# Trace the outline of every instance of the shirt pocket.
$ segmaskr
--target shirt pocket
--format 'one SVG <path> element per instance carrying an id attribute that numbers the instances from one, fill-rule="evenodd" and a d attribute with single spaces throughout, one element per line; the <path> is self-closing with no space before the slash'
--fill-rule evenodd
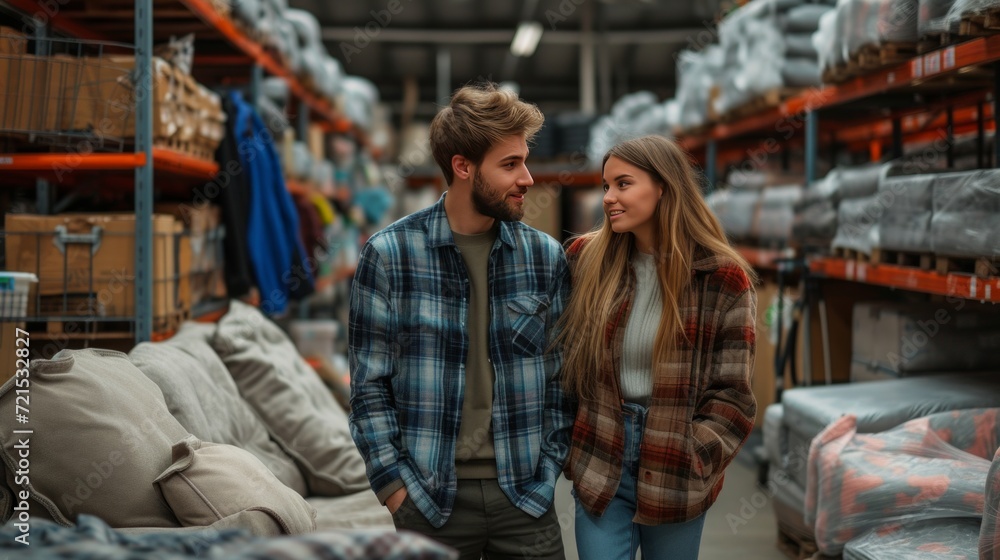
<path id="1" fill-rule="evenodd" d="M 544 352 L 546 344 L 546 332 L 545 313 L 550 303 L 548 296 L 525 295 L 513 300 L 507 301 L 506 306 L 512 330 L 511 345 L 515 355 L 524 356 L 538 356 Z"/>

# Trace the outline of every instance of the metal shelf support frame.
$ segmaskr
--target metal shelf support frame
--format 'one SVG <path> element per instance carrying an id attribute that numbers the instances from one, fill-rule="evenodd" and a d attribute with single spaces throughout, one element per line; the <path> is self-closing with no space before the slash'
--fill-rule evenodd
<path id="1" fill-rule="evenodd" d="M 135 174 L 135 332 L 136 343 L 148 341 L 152 338 L 153 241 L 152 224 L 153 182 L 152 133 L 152 42 L 153 23 L 152 10 L 152 0 L 135 0 L 135 77 L 137 81 L 135 89 L 136 141 L 136 153 L 145 153 L 145 160 L 142 166 L 136 167 Z"/>

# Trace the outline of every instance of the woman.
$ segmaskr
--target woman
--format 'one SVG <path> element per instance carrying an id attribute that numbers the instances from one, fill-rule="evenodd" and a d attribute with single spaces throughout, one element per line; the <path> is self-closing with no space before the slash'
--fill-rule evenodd
<path id="1" fill-rule="evenodd" d="M 697 559 L 705 513 L 721 492 L 723 472 L 750 433 L 757 408 L 750 385 L 755 345 L 755 276 L 743 258 L 729 246 L 722 228 L 706 204 L 687 156 L 673 141 L 650 135 L 614 146 L 603 159 L 605 221 L 599 228 L 575 240 L 568 249 L 573 272 L 573 295 L 563 316 L 564 384 L 580 400 L 566 470 L 577 500 L 576 537 L 581 559 L 632 559 L 640 547 L 644 558 Z"/>

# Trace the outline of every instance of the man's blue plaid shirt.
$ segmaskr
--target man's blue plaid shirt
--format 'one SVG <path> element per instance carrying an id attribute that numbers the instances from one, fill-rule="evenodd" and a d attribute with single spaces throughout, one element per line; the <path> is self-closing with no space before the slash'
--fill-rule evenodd
<path id="1" fill-rule="evenodd" d="M 372 236 L 362 249 L 351 293 L 349 343 L 351 375 L 351 433 L 366 461 L 372 488 L 383 501 L 404 483 L 412 500 L 434 526 L 441 527 L 450 516 L 456 495 L 455 453 L 463 399 L 468 338 L 465 323 L 468 311 L 469 277 L 450 230 L 442 197 L 434 206 L 403 218 Z M 554 239 L 519 222 L 502 222 L 489 259 L 490 327 L 490 353 L 496 376 L 492 416 L 499 484 L 514 505 L 537 518 L 552 505 L 555 483 L 567 454 L 572 411 L 560 386 L 561 353 L 550 349 L 557 321 L 568 298 L 569 274 L 563 249 Z"/>

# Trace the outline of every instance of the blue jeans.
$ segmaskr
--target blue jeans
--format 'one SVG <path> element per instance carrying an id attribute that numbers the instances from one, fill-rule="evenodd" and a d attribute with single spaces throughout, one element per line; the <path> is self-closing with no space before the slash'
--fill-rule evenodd
<path id="1" fill-rule="evenodd" d="M 636 524 L 632 520 L 636 512 L 636 475 L 638 470 L 640 445 L 647 411 L 644 407 L 633 403 L 624 403 L 625 443 L 621 481 L 615 495 L 600 518 L 587 513 L 577 500 L 575 526 L 577 548 L 580 560 L 633 560 L 638 549 L 642 549 L 643 560 L 667 559 L 676 560 L 697 559 L 705 518 L 704 514 L 695 519 L 680 523 L 669 523 L 652 526 Z"/>

